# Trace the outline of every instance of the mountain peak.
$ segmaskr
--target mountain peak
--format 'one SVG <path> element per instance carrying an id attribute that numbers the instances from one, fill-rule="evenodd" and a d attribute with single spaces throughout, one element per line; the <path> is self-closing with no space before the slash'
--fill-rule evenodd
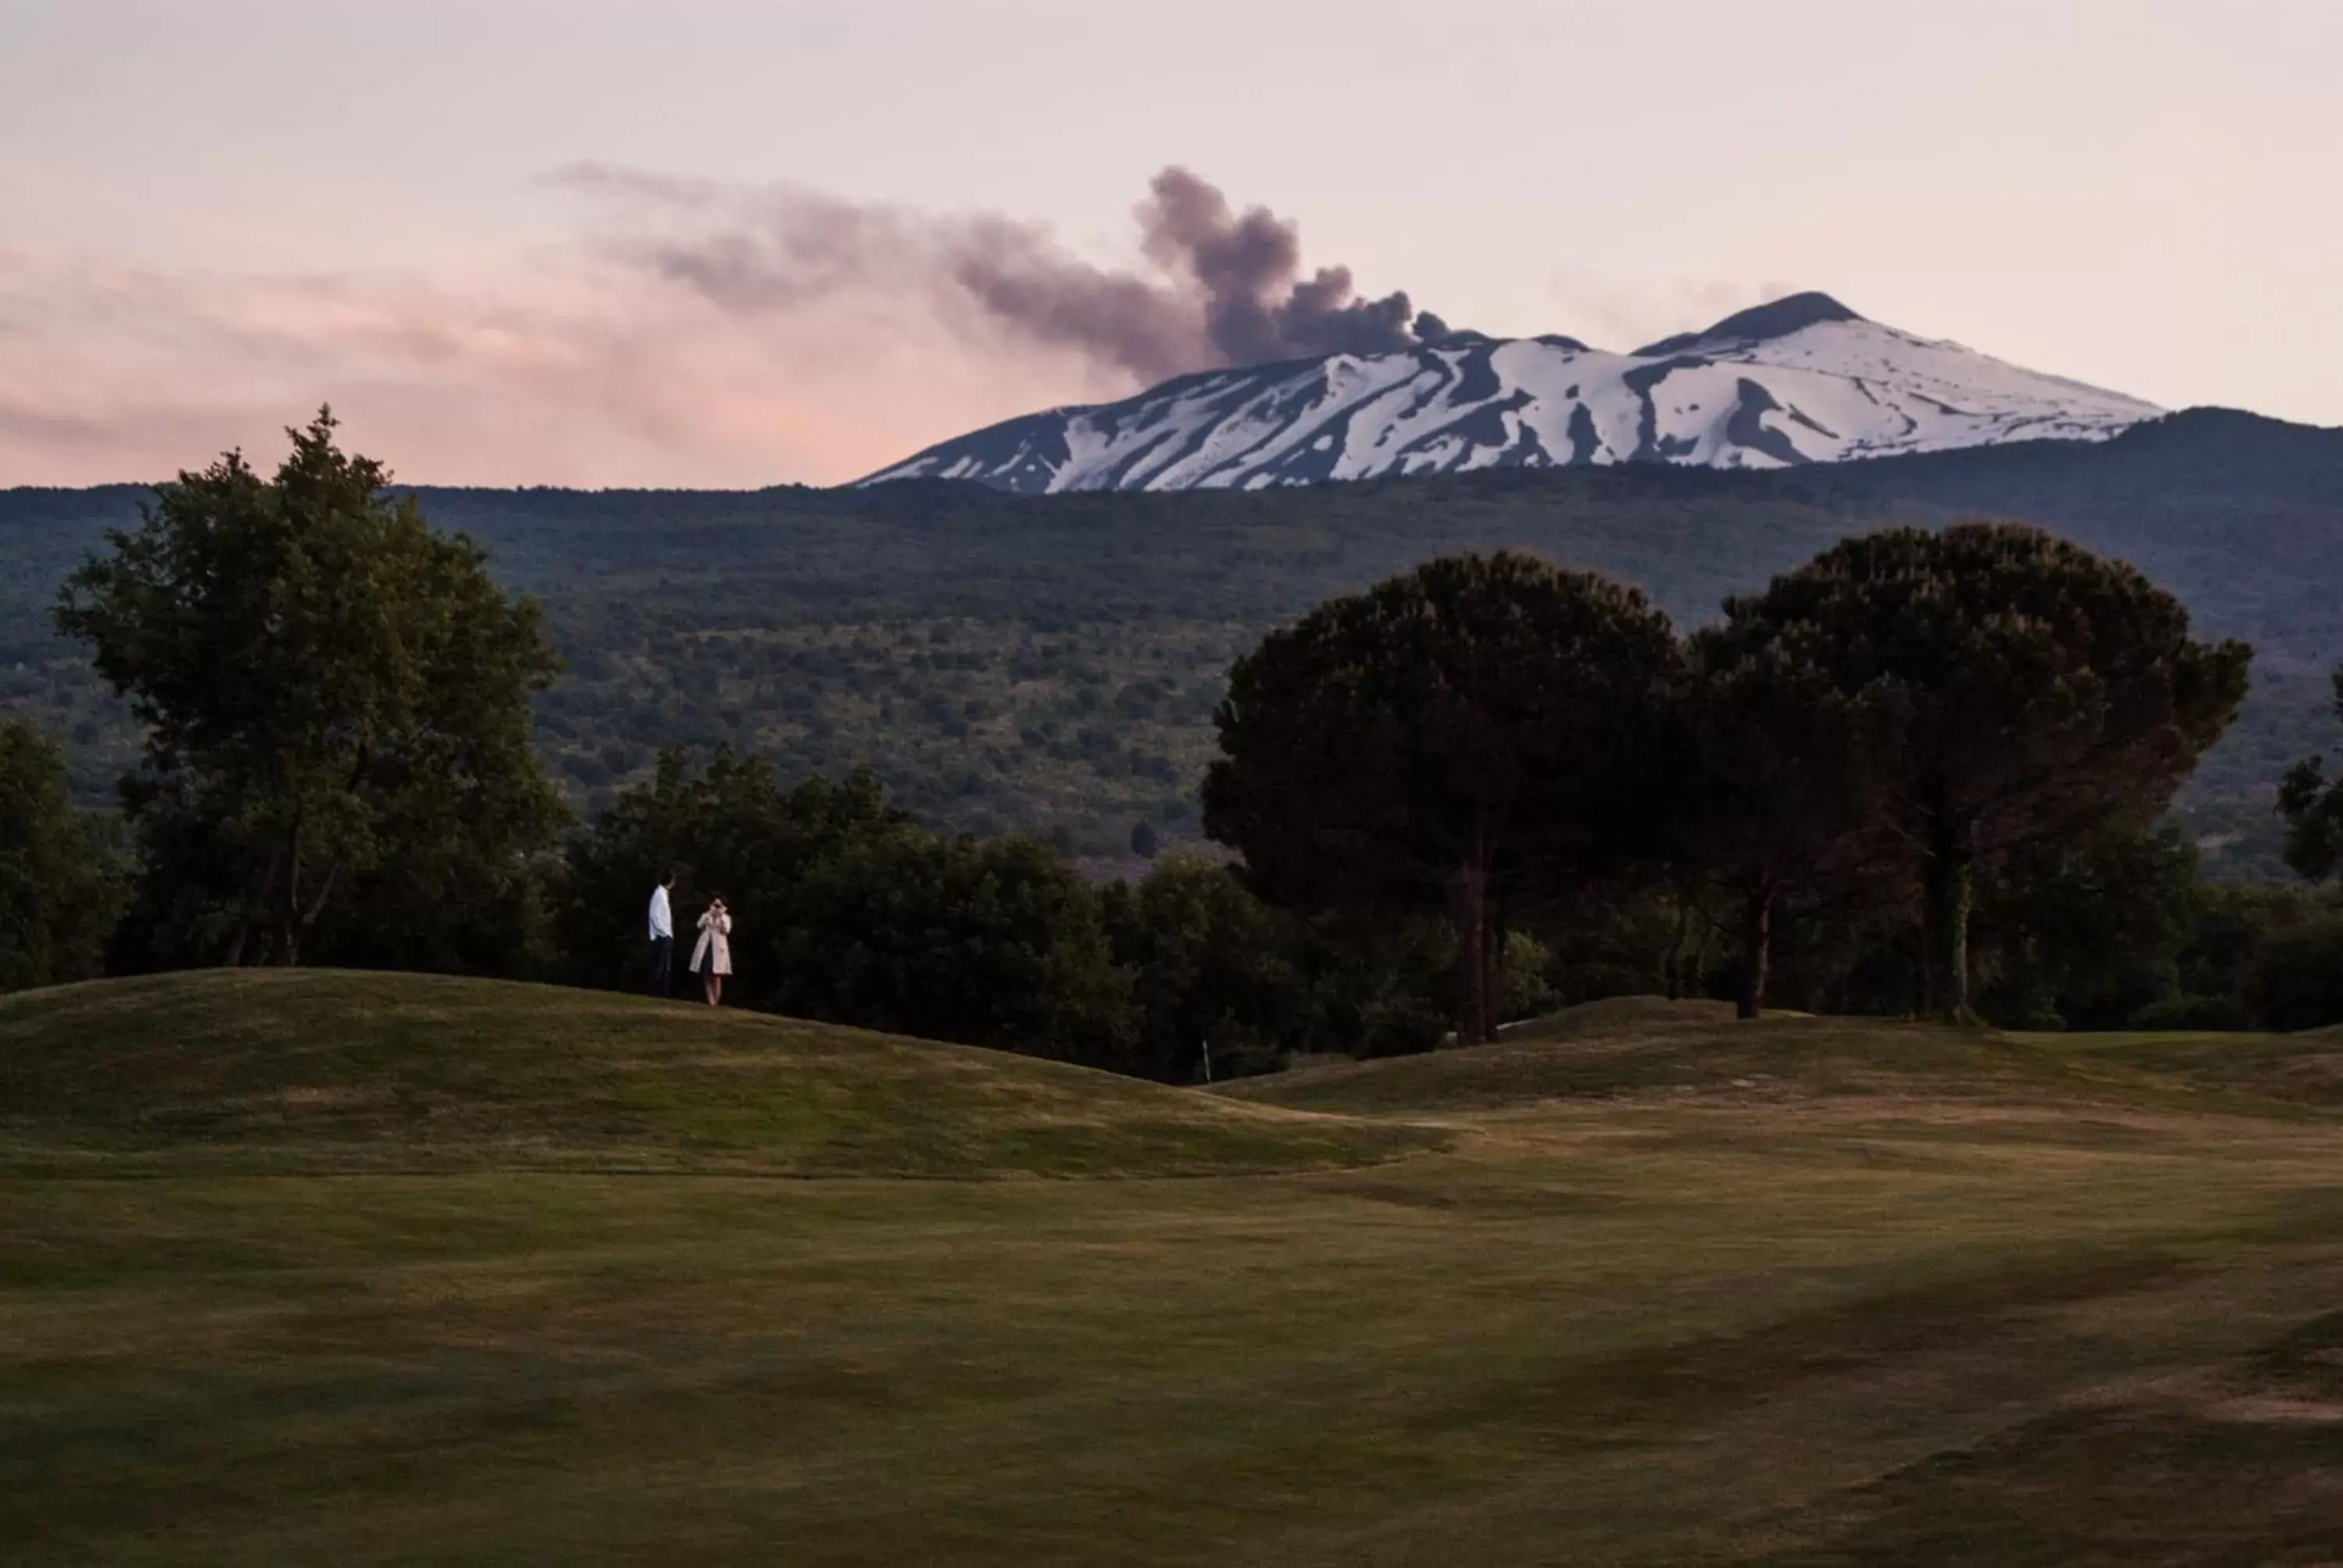
<path id="1" fill-rule="evenodd" d="M 1802 293 L 1727 317 L 1711 327 L 1620 356 L 1559 337 L 1502 340 L 1418 321 L 1423 342 L 1411 351 L 1280 362 L 1185 376 L 1115 404 L 1011 421 L 930 448 L 873 477 L 964 479 L 1019 491 L 1243 488 L 1493 467 L 1659 462 L 1724 467 L 1771 467 L 2013 441 L 2104 439 L 2159 412 L 2142 401 L 2028 371 L 1962 347 L 1872 325 L 1827 294 Z"/>
<path id="2" fill-rule="evenodd" d="M 1730 315 L 1704 330 L 1675 335 L 1634 351 L 1638 357 L 1665 356 L 1698 347 L 1728 343 L 1755 343 L 1781 337 L 1820 323 L 1864 320 L 1858 314 L 1832 297 L 1815 290 L 1795 294 Z"/>

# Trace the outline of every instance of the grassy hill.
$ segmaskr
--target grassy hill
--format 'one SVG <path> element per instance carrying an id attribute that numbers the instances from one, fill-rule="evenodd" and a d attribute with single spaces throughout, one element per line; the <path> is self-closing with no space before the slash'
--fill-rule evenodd
<path id="1" fill-rule="evenodd" d="M 0 1002 L 0 1539 L 14 1564 L 445 1563 L 1162 1564 L 2308 1564 L 2343 1560 L 2343 1130 L 2317 1080 L 2343 1045 L 2328 1036 L 2046 1039 L 1791 1018 L 1743 1027 L 1700 1008 L 1629 1001 L 1574 1010 L 1493 1048 L 1317 1071 L 1212 1096 L 1121 1084 L 1046 1064 L 636 1000 L 388 976 L 207 976 L 65 990 Z M 1182 1180 L 895 1181 L 1028 1171 Z"/>
<path id="2" fill-rule="evenodd" d="M 100 982 L 0 999 L 0 1163 L 31 1168 L 306 1171 L 509 1169 L 721 1171 L 766 1174 L 946 1177 L 1136 1174 L 1287 1169 L 1374 1160 L 1431 1141 L 1410 1131 L 1252 1112 L 1150 1084 L 1018 1056 L 677 1002 L 552 988 L 421 976 L 246 970 Z"/>
<path id="3" fill-rule="evenodd" d="M 2343 1111 L 2343 1030 L 2328 1029 L 2286 1034 L 2244 1034 L 2216 1032 L 2119 1033 L 2016 1037 L 2022 1042 L 2061 1052 L 2073 1061 L 2119 1066 L 2197 1090 L 2234 1092 L 2327 1111 Z"/>
<path id="4" fill-rule="evenodd" d="M 1510 1029 L 1498 1044 L 1327 1067 L 1232 1084 L 1223 1092 L 1247 1101 L 1336 1112 L 1393 1113 L 1461 1109 L 1493 1110 L 1560 1101 L 1714 1100 L 1728 1103 L 1901 1097 L 1956 1103 L 2232 1107 L 2286 1116 L 2321 1098 L 2343 1101 L 2343 1032 L 2303 1036 L 2167 1035 L 2074 1036 L 2007 1036 L 1993 1030 L 1773 1014 L 1751 1023 L 1736 1021 L 1730 1003 L 1629 997 L 1594 1002 Z M 2291 1079 L 2269 1066 L 2281 1060 L 2298 1070 Z"/>

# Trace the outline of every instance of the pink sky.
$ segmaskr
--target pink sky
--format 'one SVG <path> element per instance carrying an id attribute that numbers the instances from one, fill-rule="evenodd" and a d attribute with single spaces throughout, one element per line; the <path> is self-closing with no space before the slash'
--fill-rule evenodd
<path id="1" fill-rule="evenodd" d="M 994 418 L 1136 389 L 1135 372 L 986 314 L 945 286 L 967 235 L 1007 236 L 1017 255 L 1154 283 L 1131 213 L 1154 172 L 1178 163 L 1300 224 L 1305 265 L 1348 264 L 1368 294 L 1402 289 L 1455 325 L 1631 347 L 1791 287 L 1825 288 L 1875 318 L 2176 407 L 2215 402 L 2343 425 L 2343 206 L 2324 195 L 2343 136 L 2343 7 L 2283 0 L 1590 5 L 1457 0 L 1440 5 L 1205 0 L 1151 9 L 1047 0 L 614 4 L 614 0 L 14 0 L 0 8 L 0 485 L 158 477 L 235 443 L 273 453 L 278 428 L 330 399 L 356 443 L 415 481 L 692 486 L 840 481 Z M 750 264 L 756 287 L 714 286 L 669 265 L 678 253 Z"/>

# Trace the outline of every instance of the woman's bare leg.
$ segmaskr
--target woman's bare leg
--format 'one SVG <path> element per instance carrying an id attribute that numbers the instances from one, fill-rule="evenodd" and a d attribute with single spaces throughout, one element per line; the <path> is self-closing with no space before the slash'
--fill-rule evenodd
<path id="1" fill-rule="evenodd" d="M 703 972 L 703 993 L 706 1003 L 711 1006 L 717 1005 L 717 978 L 712 969 Z"/>
<path id="2" fill-rule="evenodd" d="M 711 970 L 709 1000 L 711 1005 L 720 1005 L 723 976 Z"/>

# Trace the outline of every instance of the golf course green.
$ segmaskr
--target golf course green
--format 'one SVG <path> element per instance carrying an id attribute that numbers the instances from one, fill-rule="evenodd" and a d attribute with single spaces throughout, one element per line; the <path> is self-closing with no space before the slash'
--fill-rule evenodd
<path id="1" fill-rule="evenodd" d="M 1606 1002 L 1519 1029 L 1499 1044 L 1179 1091 L 1004 1054 L 594 992 L 407 976 L 247 971 L 94 983 L 0 999 L 0 1560 L 11 1564 L 431 1563 L 1151 1564 L 2308 1564 L 2343 1561 L 2343 1037 L 2178 1035 L 2049 1037 L 1788 1016 L 1744 1025 L 1708 1003 Z"/>

